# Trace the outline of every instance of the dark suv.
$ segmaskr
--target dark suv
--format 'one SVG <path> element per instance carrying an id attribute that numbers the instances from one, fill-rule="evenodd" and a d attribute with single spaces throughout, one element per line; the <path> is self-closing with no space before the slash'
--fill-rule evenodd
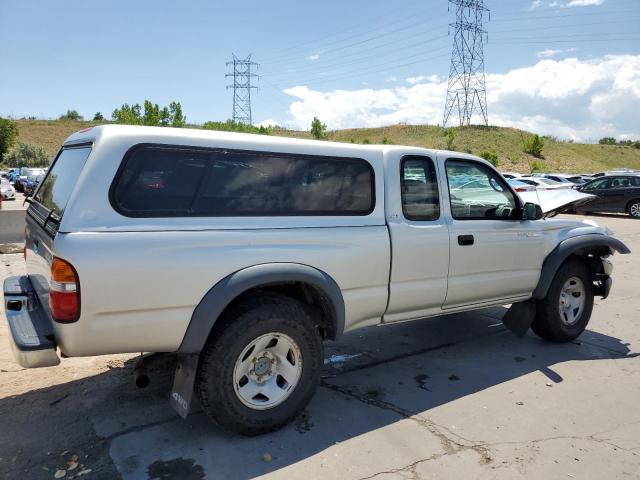
<path id="1" fill-rule="evenodd" d="M 587 204 L 583 205 L 579 210 L 585 212 L 599 212 L 626 213 L 635 218 L 640 218 L 640 175 L 612 175 L 598 178 L 578 187 L 577 190 L 586 193 L 598 196 Z"/>

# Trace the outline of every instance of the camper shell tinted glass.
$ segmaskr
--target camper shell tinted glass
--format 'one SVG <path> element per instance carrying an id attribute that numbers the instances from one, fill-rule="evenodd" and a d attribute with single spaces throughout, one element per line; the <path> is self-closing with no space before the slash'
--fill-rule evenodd
<path id="1" fill-rule="evenodd" d="M 363 159 L 236 150 L 193 148 L 144 144 L 133 147 L 125 156 L 110 189 L 110 201 L 115 210 L 123 215 L 132 217 L 211 216 L 238 216 L 367 215 L 373 211 L 375 204 L 375 181 L 372 166 Z"/>

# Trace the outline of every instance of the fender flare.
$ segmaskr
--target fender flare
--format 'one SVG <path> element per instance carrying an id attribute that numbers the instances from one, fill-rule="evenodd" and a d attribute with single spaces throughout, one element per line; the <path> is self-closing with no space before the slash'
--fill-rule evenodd
<path id="1" fill-rule="evenodd" d="M 178 352 L 185 354 L 198 354 L 202 351 L 209 335 L 220 315 L 229 304 L 241 294 L 252 288 L 270 285 L 295 282 L 301 282 L 309 284 L 327 300 L 332 309 L 332 317 L 337 338 L 343 333 L 345 320 L 345 307 L 341 289 L 337 284 L 328 274 L 308 265 L 293 263 L 267 263 L 244 268 L 229 275 L 220 281 L 209 290 L 195 308 Z"/>
<path id="2" fill-rule="evenodd" d="M 606 247 L 610 253 L 618 252 L 622 254 L 629 254 L 630 251 L 626 245 L 616 238 L 607 235 L 599 234 L 587 234 L 570 238 L 563 241 L 546 257 L 543 263 L 540 278 L 536 287 L 532 295 L 533 298 L 538 300 L 545 297 L 555 276 L 557 271 L 564 261 L 570 256 L 574 254 L 582 255 L 595 247 Z"/>

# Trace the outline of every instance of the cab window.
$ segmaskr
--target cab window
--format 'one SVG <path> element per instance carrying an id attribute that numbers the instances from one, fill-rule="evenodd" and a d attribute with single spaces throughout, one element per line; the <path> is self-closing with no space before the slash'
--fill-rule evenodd
<path id="1" fill-rule="evenodd" d="M 401 194 L 403 214 L 406 219 L 417 221 L 426 221 L 438 219 L 440 214 L 439 199 L 439 195 L 437 183 L 437 177 L 434 165 L 430 158 L 422 156 L 407 156 L 402 159 L 401 166 Z"/>
<path id="2" fill-rule="evenodd" d="M 515 219 L 519 218 L 518 212 L 519 206 L 514 194 L 499 175 L 484 165 L 474 161 L 450 159 L 446 161 L 446 168 L 449 191 L 451 210 L 453 218 L 461 220 L 476 219 Z"/>

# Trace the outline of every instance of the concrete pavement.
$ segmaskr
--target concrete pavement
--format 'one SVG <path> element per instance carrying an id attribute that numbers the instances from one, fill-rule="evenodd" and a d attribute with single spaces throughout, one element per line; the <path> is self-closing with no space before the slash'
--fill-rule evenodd
<path id="1" fill-rule="evenodd" d="M 574 343 L 559 345 L 544 342 L 531 333 L 519 340 L 503 328 L 500 319 L 506 309 L 498 308 L 347 333 L 341 342 L 326 345 L 324 378 L 317 394 L 304 414 L 281 431 L 251 439 L 225 434 L 210 423 L 201 411 L 183 421 L 170 409 L 166 398 L 172 375 L 172 360 L 152 369 L 152 384 L 147 390 L 136 390 L 131 379 L 135 357 L 119 356 L 63 360 L 61 368 L 21 371 L 11 362 L 5 339 L 0 339 L 0 429 L 0 477 L 52 478 L 57 470 L 65 469 L 65 478 L 72 478 L 81 470 L 87 478 L 163 479 L 238 478 L 305 478 L 376 479 L 561 478 L 640 478 L 640 358 L 640 303 L 637 253 L 640 249 L 640 223 L 622 216 L 589 217 L 611 228 L 633 250 L 630 256 L 614 256 L 614 285 L 610 299 L 597 301 L 588 330 Z M 17 272 L 22 266 L 18 255 L 4 255 L 2 272 Z M 78 455 L 82 465 L 69 471 L 69 455 Z M 0 327 L 0 338 L 7 335 L 5 324 Z M 41 375 L 36 384 L 24 385 Z"/>

